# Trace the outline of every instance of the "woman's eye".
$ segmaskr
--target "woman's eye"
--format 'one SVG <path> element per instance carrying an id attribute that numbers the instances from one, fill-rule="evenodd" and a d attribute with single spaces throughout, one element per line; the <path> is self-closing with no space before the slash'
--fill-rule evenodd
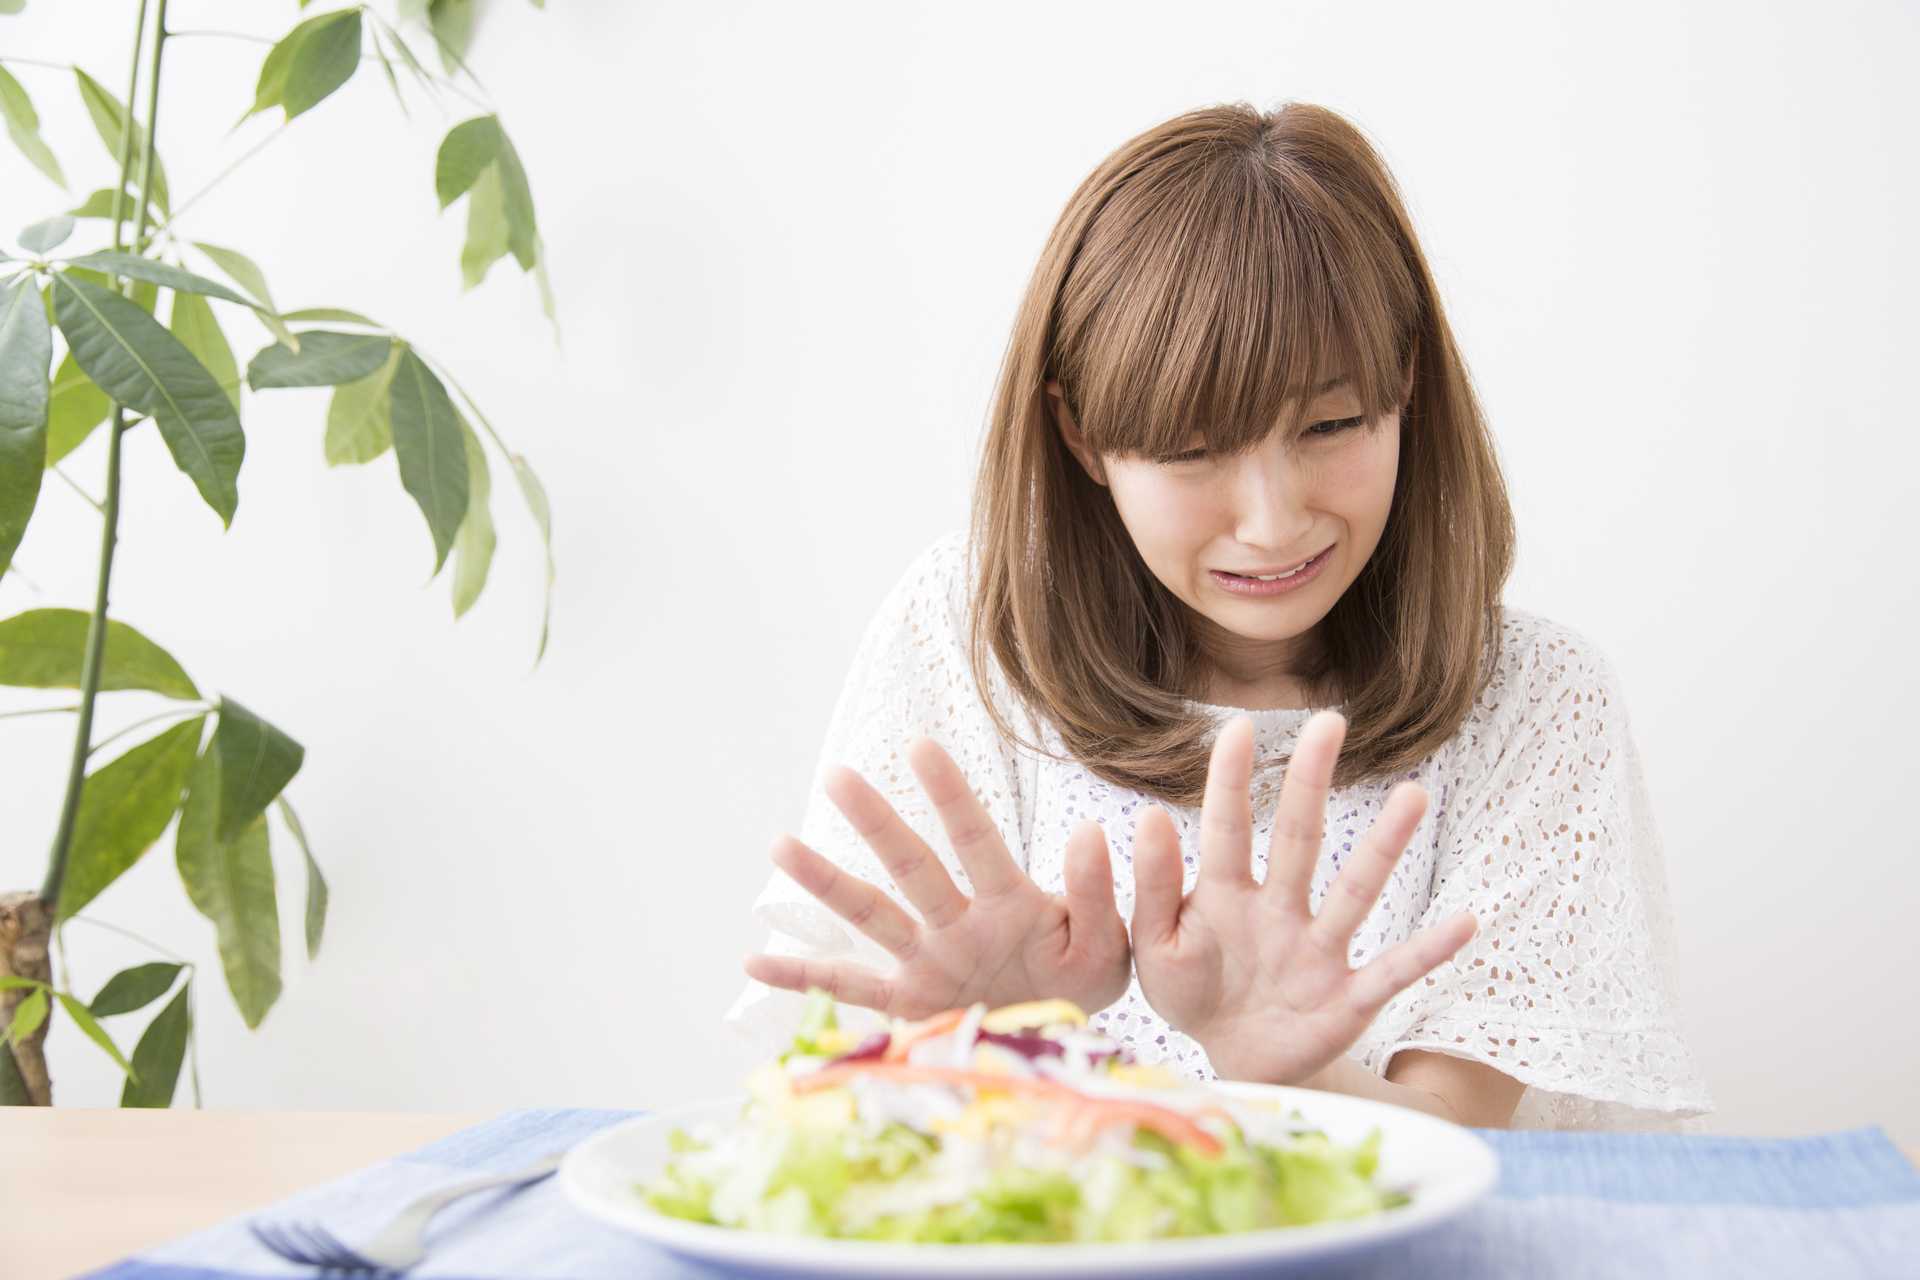
<path id="1" fill-rule="evenodd" d="M 1366 419 L 1363 415 L 1344 419 L 1319 422 L 1308 428 L 1307 435 L 1329 436 L 1364 425 Z"/>
<path id="2" fill-rule="evenodd" d="M 1208 454 L 1208 450 L 1204 448 L 1198 448 L 1172 455 L 1165 460 L 1171 462 L 1189 462 L 1203 460 Z"/>

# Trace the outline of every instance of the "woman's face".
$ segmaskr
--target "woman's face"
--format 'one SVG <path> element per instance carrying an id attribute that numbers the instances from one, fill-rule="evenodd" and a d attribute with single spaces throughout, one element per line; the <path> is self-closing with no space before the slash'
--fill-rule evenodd
<path id="1" fill-rule="evenodd" d="M 1277 429 L 1241 455 L 1221 456 L 1208 452 L 1197 434 L 1187 444 L 1192 452 L 1166 461 L 1091 452 L 1073 420 L 1056 383 L 1047 384 L 1062 436 L 1093 480 L 1109 488 L 1118 513 L 1149 571 L 1202 619 L 1200 634 L 1230 690 L 1283 680 L 1303 651 L 1313 629 L 1360 574 L 1378 544 L 1390 510 L 1398 470 L 1400 413 L 1396 410 L 1364 423 L 1357 394 L 1341 383 L 1317 395 L 1302 433 L 1290 441 Z M 1250 576 L 1283 574 L 1307 563 L 1291 582 L 1254 582 Z"/>

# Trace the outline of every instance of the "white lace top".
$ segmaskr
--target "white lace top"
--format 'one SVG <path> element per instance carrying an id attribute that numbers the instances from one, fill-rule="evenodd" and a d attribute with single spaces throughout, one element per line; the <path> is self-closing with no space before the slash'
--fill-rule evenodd
<path id="1" fill-rule="evenodd" d="M 1389 1002 L 1348 1055 L 1378 1075 L 1400 1049 L 1417 1048 L 1481 1061 L 1528 1085 L 1512 1122 L 1516 1128 L 1694 1128 L 1713 1103 L 1680 1032 L 1664 861 L 1617 677 L 1600 651 L 1576 632 L 1537 615 L 1506 608 L 1498 667 L 1460 731 L 1407 775 L 1427 788 L 1430 805 L 1382 896 L 1354 939 L 1353 965 L 1460 909 L 1472 909 L 1481 927 L 1460 953 Z M 860 771 L 940 855 L 964 892 L 969 883 L 904 757 L 907 742 L 924 732 L 951 753 L 1028 873 L 1049 893 L 1063 891 L 1062 855 L 1071 827 L 1090 816 L 1106 828 L 1122 917 L 1131 918 L 1133 822 L 1150 797 L 1004 741 L 992 726 L 966 660 L 967 543 L 959 532 L 944 536 L 916 559 L 866 629 L 832 718 L 798 837 L 848 870 L 905 899 L 820 786 L 823 769 L 836 761 Z M 893 960 L 776 870 L 752 909 L 771 932 L 769 952 L 858 960 L 885 973 Z M 1137 983 L 1092 1021 L 1145 1062 L 1162 1062 L 1198 1080 L 1214 1076 L 1201 1046 L 1167 1026 L 1145 1001 Z M 1376 817 L 1393 779 L 1336 789 L 1329 795 L 1323 851 L 1309 892 L 1315 910 L 1349 849 Z M 725 1018 L 770 1057 L 795 1025 L 800 997 L 750 980 Z M 1198 704 L 1217 718 L 1251 714 L 1260 758 L 1284 749 L 1311 713 L 1302 709 L 1251 711 Z M 1198 808 L 1168 807 L 1181 834 L 1191 888 L 1197 850 Z M 1255 874 L 1263 874 L 1272 802 L 1254 812 Z M 1019 705 L 997 676 L 993 693 L 1003 708 Z M 1065 756 L 1061 742 L 1042 725 L 1045 745 Z"/>

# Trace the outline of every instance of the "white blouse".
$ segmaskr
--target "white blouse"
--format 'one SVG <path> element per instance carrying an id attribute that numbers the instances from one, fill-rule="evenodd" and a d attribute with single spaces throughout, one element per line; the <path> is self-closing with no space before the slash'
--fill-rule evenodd
<path id="1" fill-rule="evenodd" d="M 1498 668 L 1455 736 L 1405 775 L 1426 787 L 1430 806 L 1350 951 L 1354 967 L 1424 926 L 1470 908 L 1480 929 L 1459 953 L 1388 1003 L 1348 1055 L 1380 1076 L 1398 1050 L 1415 1048 L 1481 1061 L 1526 1084 L 1513 1127 L 1695 1129 L 1713 1103 L 1681 1034 L 1665 864 L 1617 676 L 1597 648 L 1573 630 L 1531 613 L 1505 608 Z M 970 885 L 904 757 L 908 741 L 924 732 L 951 753 L 1027 873 L 1047 892 L 1063 892 L 1063 852 L 1072 827 L 1090 817 L 1106 829 L 1121 916 L 1131 918 L 1133 823 L 1150 797 L 1003 740 L 990 721 L 965 656 L 968 544 L 960 531 L 942 537 L 914 561 L 867 628 L 834 711 L 798 837 L 839 865 L 905 901 L 881 865 L 822 790 L 823 770 L 837 762 L 858 770 L 940 856 L 963 891 Z M 752 910 L 771 931 L 768 952 L 858 961 L 886 973 L 893 959 L 775 870 Z M 1136 978 L 1120 1000 L 1091 1019 L 1144 1062 L 1161 1062 L 1196 1080 L 1215 1076 L 1204 1051 L 1147 1005 Z M 1332 790 L 1311 901 L 1316 910 L 1347 852 L 1377 817 L 1394 778 Z M 775 1053 L 797 1019 L 800 996 L 750 980 L 725 1017 L 763 1055 Z M 1245 710 L 1194 703 L 1217 718 L 1251 716 L 1258 759 L 1285 752 L 1310 710 Z M 1179 832 L 1192 888 L 1199 809 L 1167 806 Z M 1274 804 L 1254 811 L 1255 873 L 1262 876 Z M 1000 707 L 1021 706 L 996 672 L 993 693 Z M 1028 717 L 1049 749 L 1067 755 L 1057 735 Z"/>

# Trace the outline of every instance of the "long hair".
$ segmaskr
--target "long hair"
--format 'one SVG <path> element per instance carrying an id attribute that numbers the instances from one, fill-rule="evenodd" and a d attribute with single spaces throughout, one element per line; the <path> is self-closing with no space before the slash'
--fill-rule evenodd
<path id="1" fill-rule="evenodd" d="M 1514 559 L 1513 517 L 1490 435 L 1393 178 L 1359 130 L 1332 110 L 1293 102 L 1267 113 L 1240 102 L 1190 111 L 1120 146 L 1078 188 L 1052 231 L 1023 299 L 1001 368 L 973 498 L 969 658 L 981 690 L 996 666 L 1015 694 L 1053 725 L 1069 755 L 1101 778 L 1178 805 L 1199 804 L 1217 722 L 1197 707 L 1210 675 L 1189 608 L 1158 581 L 1139 557 L 1109 495 L 1071 457 L 1052 414 L 1045 385 L 1053 379 L 1093 450 L 1156 457 L 1178 451 L 1197 430 L 1211 449 L 1234 453 L 1277 429 L 1296 432 L 1329 371 L 1348 378 L 1370 417 L 1401 410 L 1400 469 L 1378 549 L 1320 624 L 1320 646 L 1301 677 L 1311 689 L 1340 691 L 1349 728 L 1334 780 L 1338 786 L 1410 769 L 1459 729 L 1498 653 L 1501 591 Z M 1005 737 L 1046 753 L 988 697 L 989 712 Z M 1256 789 L 1268 795 L 1285 757 L 1257 765 Z"/>

